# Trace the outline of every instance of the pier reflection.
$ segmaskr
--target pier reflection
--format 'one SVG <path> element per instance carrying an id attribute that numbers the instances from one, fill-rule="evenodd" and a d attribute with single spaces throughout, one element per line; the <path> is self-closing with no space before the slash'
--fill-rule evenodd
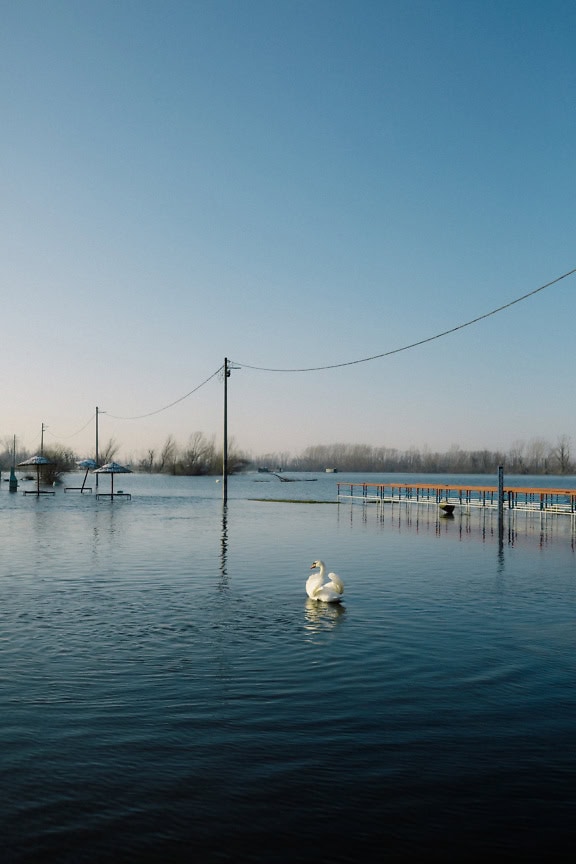
<path id="1" fill-rule="evenodd" d="M 426 533 L 458 540 L 477 539 L 483 542 L 494 542 L 501 547 L 528 546 L 543 548 L 555 543 L 569 544 L 572 549 L 576 550 L 576 519 L 570 515 L 549 512 L 506 510 L 500 524 L 497 510 L 485 508 L 456 508 L 452 514 L 446 514 L 435 506 L 405 502 L 399 503 L 339 505 L 339 519 L 345 515 L 351 524 L 358 523 L 367 524 L 374 522 L 400 532 Z"/>

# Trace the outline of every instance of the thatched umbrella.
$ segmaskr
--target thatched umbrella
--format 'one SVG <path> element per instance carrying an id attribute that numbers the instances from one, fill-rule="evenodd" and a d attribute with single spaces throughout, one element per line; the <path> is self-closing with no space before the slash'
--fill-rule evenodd
<path id="1" fill-rule="evenodd" d="M 114 490 L 113 486 L 114 482 L 114 475 L 121 473 L 132 473 L 131 469 L 130 469 L 115 462 L 109 462 L 94 471 L 95 474 L 110 474 L 111 478 L 111 496 L 114 497 Z"/>
<path id="2" fill-rule="evenodd" d="M 84 479 L 80 491 L 82 492 L 84 489 L 89 471 L 97 468 L 97 462 L 91 458 L 87 458 L 77 462 L 78 467 L 86 469 Z"/>
<path id="3" fill-rule="evenodd" d="M 18 467 L 21 467 L 35 465 L 37 473 L 37 494 L 40 495 L 40 465 L 49 465 L 54 464 L 53 462 L 42 455 L 36 455 L 20 463 L 18 463 Z"/>

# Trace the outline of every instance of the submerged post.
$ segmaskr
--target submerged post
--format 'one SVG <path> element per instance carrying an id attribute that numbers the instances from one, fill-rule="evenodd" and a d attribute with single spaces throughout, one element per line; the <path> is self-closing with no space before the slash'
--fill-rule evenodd
<path id="1" fill-rule="evenodd" d="M 499 466 L 498 471 L 498 530 L 501 543 L 503 539 L 503 522 L 504 500 L 504 471 L 503 466 Z"/>
<path id="2" fill-rule="evenodd" d="M 96 468 L 100 468 L 99 461 L 99 426 L 98 422 L 99 414 L 99 408 L 100 407 L 96 406 L 95 413 L 95 454 Z M 98 490 L 98 481 L 99 475 L 95 473 L 95 485 Z"/>
<path id="3" fill-rule="evenodd" d="M 12 462 L 10 470 L 9 485 L 9 492 L 16 492 L 18 487 L 18 482 L 17 478 L 15 474 L 16 461 L 16 437 L 14 434 L 13 441 L 13 449 Z"/>

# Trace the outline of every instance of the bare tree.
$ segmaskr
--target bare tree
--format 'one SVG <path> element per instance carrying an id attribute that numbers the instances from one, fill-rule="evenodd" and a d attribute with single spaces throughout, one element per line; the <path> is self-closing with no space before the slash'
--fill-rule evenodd
<path id="1" fill-rule="evenodd" d="M 525 448 L 525 443 L 519 439 L 518 441 L 513 442 L 511 449 L 509 451 L 506 466 L 507 470 L 511 473 L 518 474 L 522 474 L 526 472 L 524 452 Z"/>
<path id="2" fill-rule="evenodd" d="M 176 443 L 172 435 L 169 435 L 166 440 L 162 448 L 157 465 L 155 466 L 155 470 L 161 473 L 167 470 L 169 466 L 173 473 L 174 471 L 174 464 L 176 459 L 177 449 Z"/>
<path id="3" fill-rule="evenodd" d="M 73 451 L 67 449 L 61 446 L 56 445 L 48 448 L 44 448 L 44 456 L 50 460 L 50 464 L 45 465 L 40 469 L 43 482 L 49 484 L 58 483 L 63 473 L 73 470 L 76 466 L 76 457 Z"/>
<path id="4" fill-rule="evenodd" d="M 571 462 L 571 445 L 570 438 L 566 435 L 562 435 L 558 438 L 556 446 L 552 451 L 552 455 L 554 462 L 557 467 L 558 473 L 563 474 L 570 474 L 572 469 Z"/>
<path id="5" fill-rule="evenodd" d="M 215 449 L 213 440 L 207 439 L 202 432 L 195 432 L 190 437 L 187 445 L 182 451 L 177 463 L 177 473 L 188 475 L 201 475 L 210 473 L 214 460 Z"/>
<path id="6" fill-rule="evenodd" d="M 550 452 L 551 448 L 549 442 L 542 438 L 534 438 L 529 441 L 526 448 L 526 462 L 527 470 L 531 473 L 542 473 L 547 471 Z"/>
<path id="7" fill-rule="evenodd" d="M 99 449 L 99 460 L 101 465 L 105 464 L 112 461 L 116 455 L 118 451 L 119 445 L 114 438 L 110 438 L 103 448 Z"/>
<path id="8" fill-rule="evenodd" d="M 146 451 L 146 455 L 139 460 L 138 466 L 141 471 L 149 473 L 153 473 L 155 462 L 155 451 L 152 447 Z"/>

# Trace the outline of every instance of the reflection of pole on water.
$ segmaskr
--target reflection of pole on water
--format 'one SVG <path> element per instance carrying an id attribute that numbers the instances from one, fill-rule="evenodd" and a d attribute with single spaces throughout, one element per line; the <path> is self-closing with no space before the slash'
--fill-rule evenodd
<path id="1" fill-rule="evenodd" d="M 221 558 L 220 571 L 223 578 L 227 577 L 227 548 L 228 544 L 227 529 L 227 505 L 223 503 L 222 514 L 222 522 L 221 545 Z"/>
<path id="2" fill-rule="evenodd" d="M 499 466 L 498 471 L 498 536 L 500 549 L 503 547 L 503 536 L 504 532 L 503 523 L 504 513 L 503 515 L 504 507 L 504 471 L 503 466 Z"/>

